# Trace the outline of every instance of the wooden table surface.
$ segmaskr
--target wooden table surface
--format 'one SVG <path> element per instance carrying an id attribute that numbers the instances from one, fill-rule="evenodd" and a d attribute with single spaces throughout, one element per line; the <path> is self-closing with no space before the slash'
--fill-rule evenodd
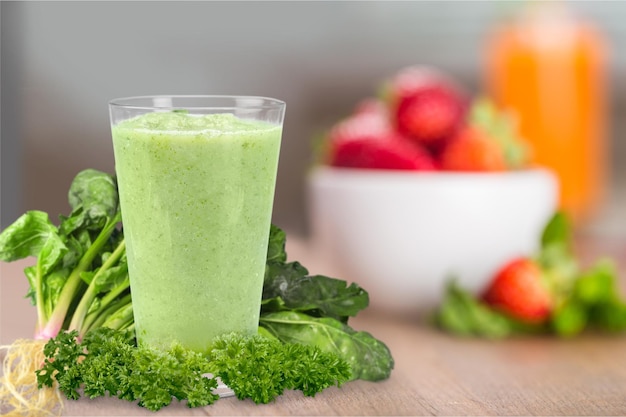
<path id="1" fill-rule="evenodd" d="M 546 337 L 530 337 L 493 341 L 457 338 L 437 331 L 420 318 L 399 318 L 368 309 L 352 320 L 351 325 L 358 330 L 366 330 L 388 345 L 396 361 L 395 369 L 388 380 L 376 383 L 361 381 L 350 382 L 339 388 L 331 388 L 310 399 L 297 392 L 288 392 L 269 405 L 256 405 L 249 401 L 240 401 L 233 397 L 221 399 L 209 408 L 189 409 L 183 404 L 173 404 L 157 413 L 153 413 L 121 400 L 110 398 L 90 400 L 66 401 L 63 414 L 68 416 L 191 415 L 626 415 L 626 336 L 610 336 L 589 334 L 569 340 Z M 6 344 L 19 337 L 30 337 L 36 310 L 23 299 L 27 285 L 21 271 L 28 261 L 1 265 L 0 341 Z M 618 241 L 581 240 L 582 259 L 591 259 L 600 254 L 606 254 L 618 260 L 621 272 L 626 270 L 626 244 Z M 306 256 L 304 248 L 292 242 L 291 247 L 300 256 Z M 305 264 L 315 274 L 315 268 Z"/>

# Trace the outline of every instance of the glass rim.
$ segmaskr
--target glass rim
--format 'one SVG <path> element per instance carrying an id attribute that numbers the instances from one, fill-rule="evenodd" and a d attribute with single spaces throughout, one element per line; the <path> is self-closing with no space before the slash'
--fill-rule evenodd
<path id="1" fill-rule="evenodd" d="M 260 110 L 269 109 L 277 109 L 285 106 L 285 102 L 281 100 L 269 97 L 248 95 L 165 95 L 146 95 L 123 97 L 113 99 L 109 101 L 109 106 L 138 110 L 151 110 L 155 109 L 172 110 L 184 109 L 205 110 L 224 110 L 247 109 L 256 109 Z M 155 98 L 169 99 L 212 100 L 216 101 L 214 105 L 153 105 L 136 104 L 142 100 L 156 99 Z M 233 104 L 237 99 L 248 99 L 259 100 L 261 103 L 249 104 Z M 217 104 L 221 100 L 232 100 L 231 105 L 221 104 Z"/>

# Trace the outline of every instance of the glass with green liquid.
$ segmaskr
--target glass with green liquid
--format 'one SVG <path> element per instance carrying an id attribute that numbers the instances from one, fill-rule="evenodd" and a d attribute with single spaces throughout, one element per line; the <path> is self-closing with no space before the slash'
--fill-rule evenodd
<path id="1" fill-rule="evenodd" d="M 169 348 L 174 341 L 188 348 L 201 351 L 218 335 L 233 332 L 256 334 L 257 330 L 285 106 L 284 102 L 272 98 L 239 96 L 148 96 L 117 99 L 109 103 L 116 170 L 127 252 L 136 333 L 139 343 L 160 348 Z"/>

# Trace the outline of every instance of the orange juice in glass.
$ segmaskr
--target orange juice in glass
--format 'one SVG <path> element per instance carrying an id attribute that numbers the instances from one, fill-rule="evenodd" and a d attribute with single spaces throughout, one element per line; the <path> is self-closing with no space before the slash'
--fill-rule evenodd
<path id="1" fill-rule="evenodd" d="M 488 93 L 500 106 L 518 112 L 521 133 L 530 144 L 534 163 L 552 168 L 559 178 L 561 191 L 560 206 L 578 226 L 592 219 L 602 202 L 607 171 L 606 144 L 607 101 L 606 92 L 607 77 L 606 70 L 607 53 L 604 39 L 596 29 L 570 15 L 560 2 L 542 2 L 531 6 L 513 20 L 501 25 L 491 33 L 486 45 L 485 82 Z"/>

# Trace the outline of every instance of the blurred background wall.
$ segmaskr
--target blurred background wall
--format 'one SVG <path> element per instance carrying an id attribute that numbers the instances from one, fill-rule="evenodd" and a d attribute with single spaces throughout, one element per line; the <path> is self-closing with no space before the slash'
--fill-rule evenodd
<path id="1" fill-rule="evenodd" d="M 54 215 L 68 212 L 66 194 L 70 181 L 79 170 L 90 167 L 113 172 L 114 166 L 110 137 L 107 102 L 115 97 L 152 94 L 239 94 L 272 96 L 288 102 L 275 205 L 274 222 L 293 233 L 307 233 L 304 181 L 312 160 L 312 139 L 340 117 L 348 114 L 359 99 L 375 94 L 382 80 L 406 65 L 429 64 L 446 71 L 475 93 L 481 91 L 483 45 L 489 27 L 520 6 L 517 2 L 161 2 L 4 2 L 0 2 L 1 32 L 1 76 L 0 221 L 4 228 L 26 210 L 39 208 Z M 622 190 L 626 181 L 626 144 L 622 137 L 626 127 L 626 54 L 619 47 L 626 44 L 626 2 L 580 1 L 571 3 L 571 9 L 595 22 L 602 29 L 613 51 L 609 71 L 610 86 L 610 186 L 605 209 L 594 226 L 598 232 L 626 235 L 626 222 L 618 222 L 626 208 Z"/>

